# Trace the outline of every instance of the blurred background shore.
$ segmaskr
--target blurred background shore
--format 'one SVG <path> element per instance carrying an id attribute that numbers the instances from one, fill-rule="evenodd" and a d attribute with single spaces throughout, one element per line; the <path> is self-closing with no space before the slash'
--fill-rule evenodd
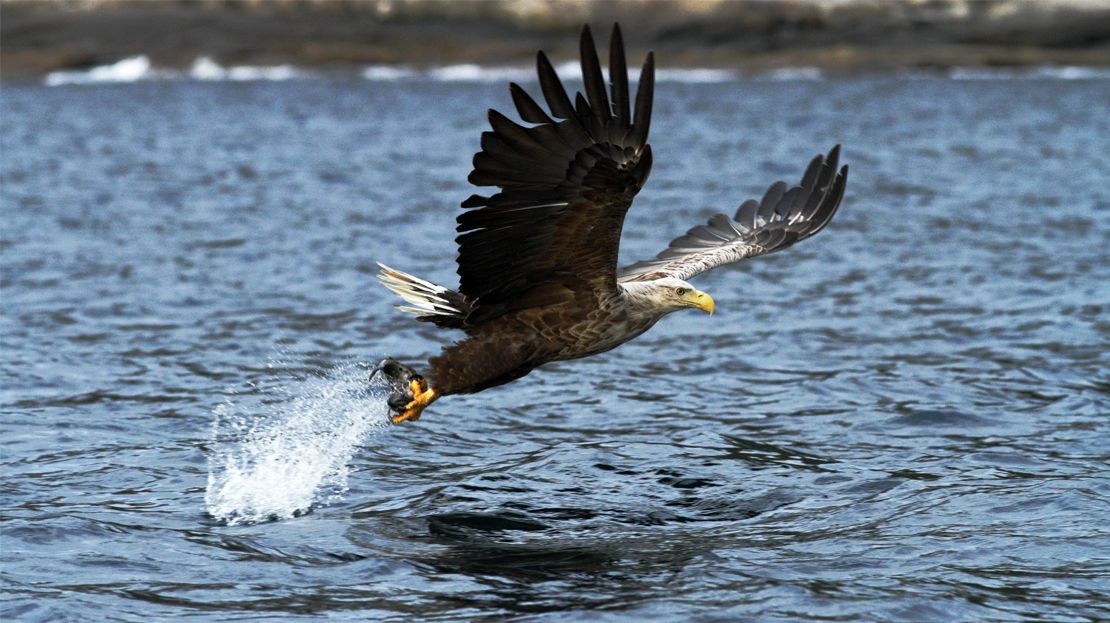
<path id="1" fill-rule="evenodd" d="M 158 67 L 183 68 L 204 57 L 225 65 L 284 65 L 342 72 L 376 64 L 424 67 L 450 64 L 523 65 L 531 63 L 533 50 L 543 48 L 556 57 L 574 57 L 575 33 L 583 22 L 606 31 L 608 23 L 620 20 L 635 56 L 651 48 L 663 55 L 668 66 L 707 67 L 760 71 L 789 67 L 814 67 L 831 73 L 960 67 L 1110 66 L 1110 2 L 1103 0 L 548 0 L 465 1 L 439 0 L 239 0 L 162 2 L 125 0 L 6 0 L 0 3 L 0 77 L 32 81 L 54 71 L 94 67 L 145 54 Z"/>

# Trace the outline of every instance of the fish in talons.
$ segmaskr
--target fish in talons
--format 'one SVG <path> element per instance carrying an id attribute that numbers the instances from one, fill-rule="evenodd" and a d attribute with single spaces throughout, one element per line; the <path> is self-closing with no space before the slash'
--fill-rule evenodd
<path id="1" fill-rule="evenodd" d="M 391 412 L 390 418 L 393 424 L 418 420 L 424 409 L 438 398 L 437 392 L 429 386 L 426 379 L 412 368 L 393 359 L 382 359 L 370 374 L 369 380 L 373 382 L 379 375 L 386 380 L 389 391 L 387 402 Z"/>

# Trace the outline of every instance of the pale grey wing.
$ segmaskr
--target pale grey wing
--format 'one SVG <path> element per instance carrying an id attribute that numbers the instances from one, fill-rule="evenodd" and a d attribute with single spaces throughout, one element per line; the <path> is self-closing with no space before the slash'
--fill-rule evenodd
<path id="1" fill-rule="evenodd" d="M 818 232 L 828 224 L 840 205 L 847 179 L 848 166 L 837 170 L 840 146 L 836 145 L 827 155 L 818 155 L 810 163 L 798 186 L 789 187 L 782 181 L 772 184 L 760 201 L 749 200 L 741 204 L 733 219 L 722 213 L 712 216 L 706 224 L 697 226 L 675 240 L 653 259 L 641 261 L 621 269 L 618 281 L 644 281 L 670 277 L 686 280 L 716 267 L 785 248 Z"/>

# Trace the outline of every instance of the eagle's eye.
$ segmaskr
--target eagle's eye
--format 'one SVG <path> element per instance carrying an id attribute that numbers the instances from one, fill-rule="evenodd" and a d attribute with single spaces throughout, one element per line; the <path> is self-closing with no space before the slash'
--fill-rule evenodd
<path id="1" fill-rule="evenodd" d="M 683 296 L 688 293 L 688 289 L 683 287 L 679 287 L 675 289 L 675 294 L 679 296 Z"/>

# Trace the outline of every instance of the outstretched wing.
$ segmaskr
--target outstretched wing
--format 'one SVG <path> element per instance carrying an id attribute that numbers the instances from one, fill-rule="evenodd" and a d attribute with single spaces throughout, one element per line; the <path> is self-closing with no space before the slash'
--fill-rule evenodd
<path id="1" fill-rule="evenodd" d="M 570 281 L 593 289 L 616 288 L 617 252 L 625 214 L 650 173 L 651 155 L 647 140 L 651 112 L 654 78 L 653 56 L 649 54 L 641 72 L 632 116 L 630 112 L 629 86 L 620 27 L 614 26 L 610 49 L 610 90 L 606 86 L 589 27 L 583 28 L 580 47 L 585 96 L 578 92 L 573 105 L 548 59 L 541 51 L 537 58 L 539 82 L 550 113 L 544 111 L 517 83 L 509 87 L 520 118 L 533 126 L 520 126 L 492 109 L 489 114 L 492 131 L 482 133 L 482 150 L 475 155 L 469 181 L 478 186 L 497 186 L 501 191 L 489 196 L 473 195 L 461 205 L 468 210 L 457 218 L 458 268 L 461 292 L 473 306 L 467 322 L 474 324 L 511 310 L 549 303 L 573 295 L 566 285 Z"/>
<path id="2" fill-rule="evenodd" d="M 789 188 L 782 180 L 771 185 L 760 202 L 750 199 L 741 204 L 733 219 L 722 213 L 712 216 L 705 225 L 696 226 L 674 241 L 653 259 L 638 262 L 620 270 L 620 281 L 642 281 L 670 277 L 686 280 L 718 266 L 739 261 L 749 257 L 777 251 L 815 234 L 827 225 L 839 207 L 845 188 L 848 170 L 847 164 L 837 172 L 839 149 L 838 144 L 826 156 L 818 155 L 810 162 L 799 185 Z"/>

